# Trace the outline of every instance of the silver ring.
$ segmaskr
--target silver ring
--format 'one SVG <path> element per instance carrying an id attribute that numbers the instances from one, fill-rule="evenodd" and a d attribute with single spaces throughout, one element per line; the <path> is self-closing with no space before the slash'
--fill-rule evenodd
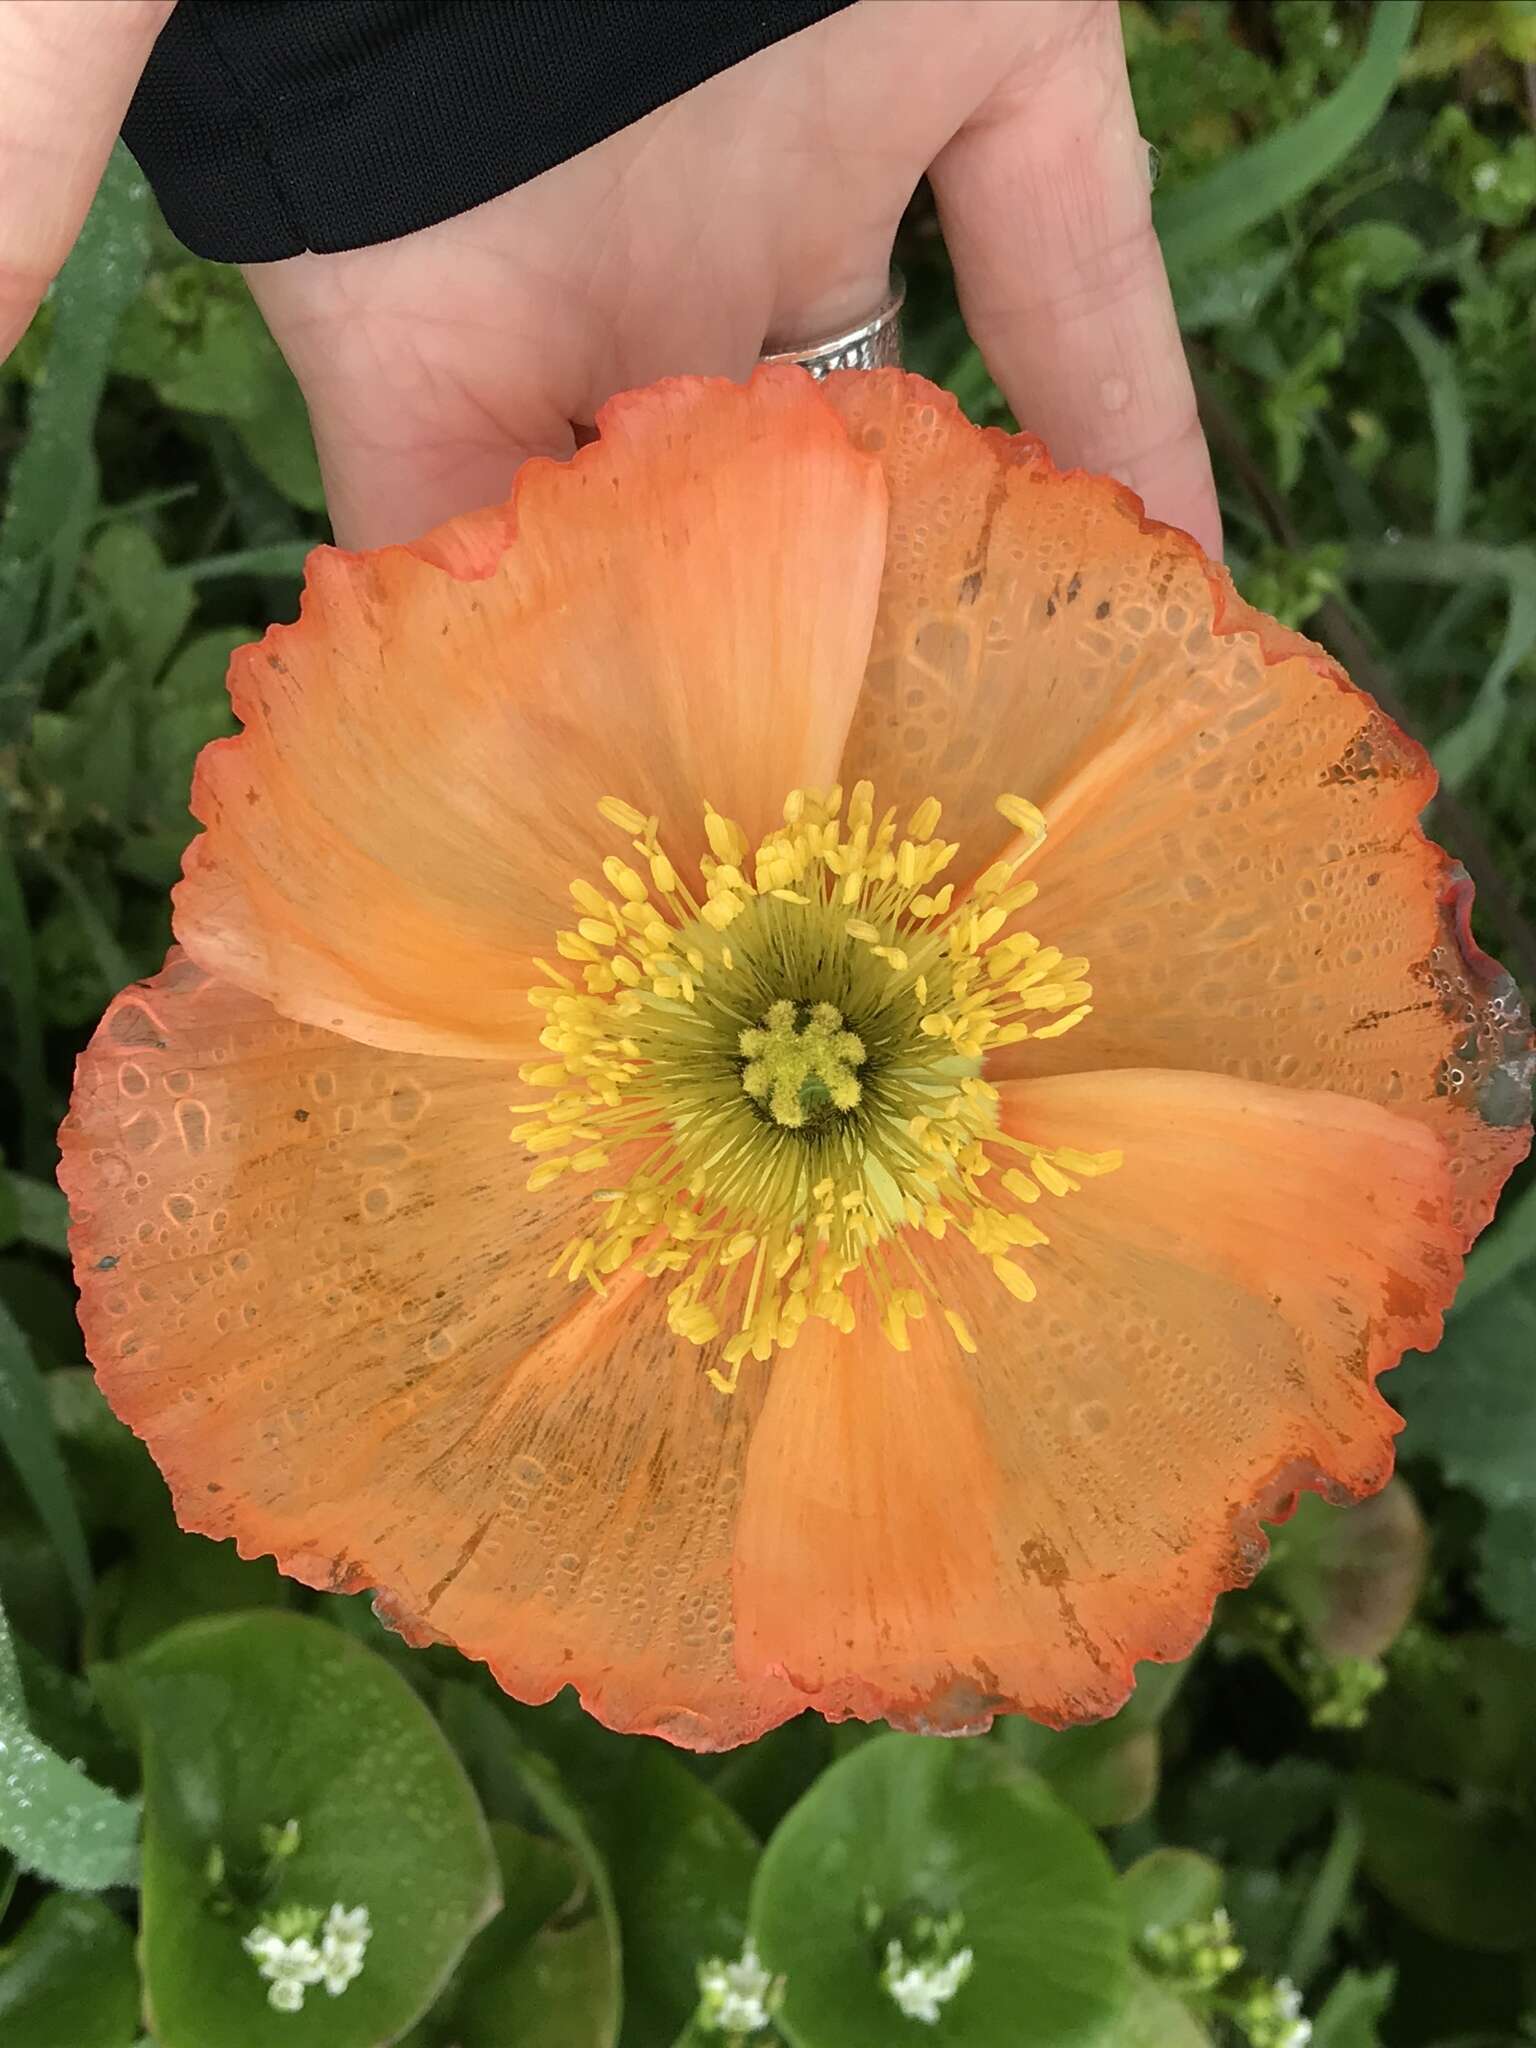
<path id="1" fill-rule="evenodd" d="M 900 315 L 905 296 L 905 281 L 893 268 L 886 296 L 873 314 L 827 337 L 793 346 L 766 348 L 759 360 L 765 364 L 797 364 L 819 379 L 835 370 L 900 366 L 901 358 Z"/>

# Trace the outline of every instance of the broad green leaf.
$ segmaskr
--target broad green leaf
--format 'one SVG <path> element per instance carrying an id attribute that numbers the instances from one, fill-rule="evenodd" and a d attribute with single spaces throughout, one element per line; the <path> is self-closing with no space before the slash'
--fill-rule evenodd
<path id="1" fill-rule="evenodd" d="M 552 1759 L 528 1746 L 514 1721 L 540 1718 L 533 1711 L 494 1701 L 460 1680 L 442 1687 L 440 1710 L 444 1731 L 456 1746 L 491 1818 L 525 1825 L 531 1821 L 553 1832 L 576 1858 L 584 1879 L 582 1917 L 595 1921 L 597 1931 L 586 1939 L 591 1969 L 599 1974 L 600 1998 L 584 2004 L 582 2024 L 593 2021 L 596 2033 L 581 2036 L 580 2048 L 615 2048 L 623 2015 L 623 1987 L 619 1964 L 623 1939 L 607 1866 L 593 1833 L 585 1802 L 579 1802 Z M 591 1752 L 582 1751 L 579 1719 L 569 1731 L 578 1755 L 594 1755 L 600 1762 L 625 1746 L 592 1723 L 597 1739 Z"/>
<path id="2" fill-rule="evenodd" d="M 1213 1860 L 1192 1850 L 1166 1846 L 1148 1853 L 1124 1871 L 1119 1882 L 1120 1905 L 1133 1940 L 1140 1941 L 1155 1929 L 1208 1919 L 1222 1901 L 1223 1872 Z"/>
<path id="3" fill-rule="evenodd" d="M 110 612 L 121 652 L 129 661 L 136 682 L 145 688 L 159 675 L 191 617 L 193 598 L 185 580 L 168 575 L 161 551 L 147 529 L 130 519 L 115 519 L 105 526 L 90 549 L 89 570 Z"/>
<path id="4" fill-rule="evenodd" d="M 1456 1296 L 1453 1313 L 1458 1316 L 1492 1288 L 1504 1282 L 1526 1266 L 1536 1270 L 1536 1182 L 1531 1183 L 1515 1200 L 1503 1203 L 1495 1226 L 1480 1238 L 1466 1262 L 1463 1280 Z"/>
<path id="5" fill-rule="evenodd" d="M 289 502 L 305 511 L 317 513 L 325 509 L 324 488 L 308 416 L 300 391 L 285 371 L 283 380 L 272 387 L 257 418 L 236 423 L 241 443 L 259 470 Z"/>
<path id="6" fill-rule="evenodd" d="M 722 1759 L 710 1782 L 713 1790 L 733 1807 L 757 1839 L 766 1840 L 783 1817 L 808 1789 L 831 1758 L 832 1730 L 820 1716 L 806 1712 Z"/>
<path id="7" fill-rule="evenodd" d="M 1365 1830 L 1364 1868 L 1374 1884 L 1410 1921 L 1441 1939 L 1479 1953 L 1514 1953 L 1529 1946 L 1532 1938 L 1532 1899 L 1536 1897 L 1536 1829 L 1509 1811 L 1461 1805 L 1447 1795 L 1378 1774 L 1363 1774 L 1353 1782 Z"/>
<path id="8" fill-rule="evenodd" d="M 92 1577 L 84 1536 L 50 1413 L 44 1376 L 39 1372 L 26 1337 L 4 1301 L 0 1299 L 0 1441 L 38 1515 L 59 1550 L 77 1600 L 83 1606 L 90 1597 Z"/>
<path id="9" fill-rule="evenodd" d="M 1396 1973 L 1390 1966 L 1368 1973 L 1351 1968 L 1341 1974 L 1314 2016 L 1310 2048 L 1384 2048 L 1377 2023 L 1384 2018 L 1395 1988 Z"/>
<path id="10" fill-rule="evenodd" d="M 486 1824 L 459 1763 L 421 1701 L 387 1664 L 333 1628 L 292 1614 L 260 1613 L 185 1624 L 108 1674 L 111 1688 L 137 1719 L 146 1762 L 142 1950 L 150 2028 L 161 2048 L 371 2048 L 404 2032 L 430 2006 L 473 1935 L 499 1907 L 497 1875 Z M 241 1939 L 266 1913 L 286 1905 L 326 1908 L 367 1906 L 374 1930 L 363 1973 L 336 1999 L 315 1992 L 298 2015 L 275 2012 Z M 264 1891 L 262 1829 L 281 1827 L 297 1820 L 301 1839 L 272 1890 Z M 222 1858 L 236 1909 L 221 1915 L 209 1871 L 213 1852 Z"/>
<path id="11" fill-rule="evenodd" d="M 1502 1622 L 1513 1641 L 1536 1650 L 1536 1500 L 1491 1508 L 1477 1539 L 1480 1562 L 1477 1577 L 1478 1591 L 1490 1613 Z"/>
<path id="12" fill-rule="evenodd" d="M 184 840 L 192 830 L 186 803 L 196 758 L 207 742 L 236 730 L 226 680 L 232 653 L 258 636 L 253 630 L 237 626 L 216 628 L 196 636 L 175 656 L 148 703 L 147 762 L 150 785 L 157 795 L 159 813 L 173 817 Z"/>
<path id="13" fill-rule="evenodd" d="M 1410 1619 L 1424 1580 L 1428 1559 L 1428 1536 L 1421 1513 L 1406 1482 L 1396 1477 L 1382 1492 L 1353 1507 L 1333 1507 L 1315 1495 L 1303 1495 L 1292 1518 L 1273 1532 L 1271 1559 L 1264 1571 L 1263 1586 L 1291 1610 L 1314 1646 L 1328 1657 L 1380 1658 Z"/>
<path id="14" fill-rule="evenodd" d="M 1373 1766 L 1434 1786 L 1477 1788 L 1481 1795 L 1518 1802 L 1536 1795 L 1536 1653 L 1486 1631 L 1441 1638 L 1424 1633 L 1407 1639 L 1392 1661 L 1392 1681 L 1377 1703 L 1368 1728 L 1367 1751 Z"/>
<path id="15" fill-rule="evenodd" d="M 46 573 L 57 592 L 68 591 L 97 488 L 93 436 L 115 331 L 123 312 L 139 290 L 147 258 L 148 186 L 120 144 L 107 168 L 93 206 L 50 298 L 51 330 L 45 373 L 33 388 L 25 440 L 11 467 L 5 513 L 0 525 L 0 743 L 18 736 L 31 705 L 31 685 L 10 689 L 11 664 L 26 642 Z"/>
<path id="16" fill-rule="evenodd" d="M 1096 1839 L 1038 1777 L 1011 1768 L 991 1745 L 890 1734 L 868 1741 L 828 1770 L 782 1823 L 765 1850 L 752 1893 L 751 1924 L 764 1964 L 787 1980 L 778 2027 L 795 2048 L 886 2048 L 906 2030 L 878 1979 L 887 1932 L 897 1938 L 912 1914 L 960 1915 L 960 1942 L 974 1951 L 974 1971 L 923 2038 L 951 2048 L 1074 2048 L 1097 2041 L 1126 2004 L 1130 1988 L 1128 1939 L 1113 1873 Z"/>
<path id="17" fill-rule="evenodd" d="M 757 1843 L 735 1813 L 667 1750 L 649 1742 L 630 1745 L 630 1767 L 622 1784 L 602 1805 L 603 1837 L 623 1934 L 626 1992 L 624 2041 L 638 2047 L 668 2039 L 685 2025 L 698 2000 L 696 1965 L 714 1956 L 735 1959 L 746 1935 L 749 1895 L 759 1853 Z"/>
<path id="18" fill-rule="evenodd" d="M 1211 2036 L 1181 1999 L 1138 1965 L 1132 1965 L 1130 1996 L 1124 2009 L 1099 2038 L 1093 2048 L 1209 2048 Z"/>
<path id="19" fill-rule="evenodd" d="M 1188 1664 L 1142 1665 L 1135 1690 L 1121 1711 L 1105 1721 L 1066 1730 L 1051 1730 L 1017 1715 L 1003 1720 L 998 1741 L 1015 1763 L 1039 1772 L 1067 1804 L 1093 1827 L 1129 1824 L 1147 1812 L 1157 1794 L 1161 1754 L 1160 1723 L 1188 1672 Z"/>
<path id="20" fill-rule="evenodd" d="M 1377 0 L 1365 49 L 1356 67 L 1336 91 L 1283 130 L 1231 155 L 1195 182 L 1155 195 L 1154 216 L 1168 266 L 1174 270 L 1206 258 L 1296 201 L 1327 176 L 1376 124 L 1391 97 L 1401 62 L 1411 42 L 1418 12 L 1417 0 Z"/>
<path id="21" fill-rule="evenodd" d="M 604 2048 L 611 2041 L 614 1992 L 620 1962 L 610 1929 L 596 1906 L 584 1859 L 566 1843 L 530 1833 L 504 1821 L 491 1823 L 505 1903 L 501 1912 L 471 1946 L 459 1981 L 443 2013 L 430 2016 L 425 2038 L 463 2048 Z"/>
<path id="22" fill-rule="evenodd" d="M 67 1890 L 95 1891 L 135 1881 L 138 1816 L 133 1805 L 89 1780 L 80 1770 L 37 1740 L 30 1730 L 18 1663 L 5 1615 L 0 1611 L 0 1845 L 24 1868 Z"/>
<path id="23" fill-rule="evenodd" d="M 55 1894 L 44 1899 L 11 1947 L 0 1949 L 0 2038 L 7 2048 L 131 2048 L 138 2036 L 139 1989 L 131 1934 L 121 1918 L 97 1899 Z"/>
<path id="24" fill-rule="evenodd" d="M 92 1646 L 97 1656 L 130 1657 L 177 1624 L 226 1612 L 287 1607 L 295 1591 L 269 1558 L 242 1560 L 231 1541 L 215 1541 L 177 1529 L 166 1501 L 164 1520 L 138 1533 L 132 1556 L 112 1568 L 101 1580 L 93 1613 Z"/>
<path id="25" fill-rule="evenodd" d="M 1256 242 L 1241 251 L 1225 249 L 1220 256 L 1179 269 L 1173 277 L 1179 325 L 1184 332 L 1198 334 L 1233 323 L 1252 321 L 1295 261 L 1289 247 L 1267 248 Z"/>
<path id="26" fill-rule="evenodd" d="M 10 1193 L 15 1205 L 16 1234 L 23 1241 L 42 1249 L 64 1254 L 67 1248 L 68 1208 L 64 1197 L 56 1185 L 13 1171 L 7 1175 Z"/>
<path id="27" fill-rule="evenodd" d="M 1431 1356 L 1410 1359 L 1395 1377 L 1394 1400 L 1408 1419 L 1402 1447 L 1406 1457 L 1435 1457 L 1448 1480 L 1473 1492 L 1492 1507 L 1536 1504 L 1536 1380 L 1530 1369 L 1536 1354 L 1536 1264 L 1479 1295 L 1449 1318 L 1442 1343 Z"/>

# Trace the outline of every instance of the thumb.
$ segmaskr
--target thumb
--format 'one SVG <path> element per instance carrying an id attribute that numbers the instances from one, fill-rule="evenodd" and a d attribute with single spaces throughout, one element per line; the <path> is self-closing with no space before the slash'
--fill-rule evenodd
<path id="1" fill-rule="evenodd" d="M 67 256 L 91 202 L 135 86 L 175 0 L 22 0 L 0 0 L 0 191 L 8 195 L 0 220 L 0 359 L 15 345 Z"/>

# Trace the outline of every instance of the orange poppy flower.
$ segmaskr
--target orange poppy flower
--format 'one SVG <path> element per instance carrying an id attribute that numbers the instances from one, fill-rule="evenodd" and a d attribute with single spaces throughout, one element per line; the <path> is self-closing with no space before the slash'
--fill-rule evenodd
<path id="1" fill-rule="evenodd" d="M 245 731 L 203 754 L 174 952 L 161 976 L 118 997 L 82 1059 L 63 1143 L 87 1342 L 107 1397 L 159 1460 L 184 1523 L 326 1589 L 370 1588 L 410 1640 L 453 1642 L 524 1700 L 573 1684 L 601 1720 L 702 1748 L 741 1742 L 802 1708 L 950 1731 L 1016 1709 L 1057 1724 L 1113 1710 L 1140 1659 L 1179 1658 L 1264 1550 L 1259 1527 L 1303 1487 L 1343 1500 L 1383 1484 L 1398 1422 L 1373 1385 L 1406 1347 L 1433 1345 L 1466 1248 L 1527 1141 L 1529 1042 L 1510 983 L 1470 940 L 1467 884 L 1418 827 L 1430 765 L 1319 648 L 1242 605 L 1223 572 L 1113 482 L 1055 471 L 1036 440 L 980 431 L 916 377 L 760 370 L 747 387 L 685 378 L 617 399 L 572 462 L 528 464 L 509 504 L 449 523 L 414 546 L 312 557 L 301 619 L 236 656 L 230 686 Z"/>

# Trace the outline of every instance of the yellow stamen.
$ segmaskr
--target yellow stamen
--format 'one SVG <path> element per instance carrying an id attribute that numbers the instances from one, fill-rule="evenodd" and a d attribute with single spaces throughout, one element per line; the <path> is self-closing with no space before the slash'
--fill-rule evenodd
<path id="1" fill-rule="evenodd" d="M 976 1282 L 1029 1302 L 1037 1284 L 1016 1255 L 1049 1242 L 1027 1211 L 1119 1165 L 1120 1154 L 1044 1148 L 999 1127 L 1000 1093 L 979 1071 L 990 1050 L 1066 1032 L 1091 1012 L 1086 959 L 1065 957 L 1014 922 L 1036 891 L 1015 870 L 1045 835 L 1045 817 L 1022 797 L 1003 796 L 996 806 L 1020 838 L 969 888 L 936 881 L 960 849 L 937 838 L 938 800 L 918 804 L 900 838 L 895 810 L 877 816 L 872 785 L 858 782 L 845 804 L 842 789 L 791 791 L 778 825 L 753 849 L 735 821 L 706 808 L 707 852 L 688 865 L 703 887 L 685 885 L 660 842 L 658 821 L 619 798 L 604 798 L 599 813 L 628 837 L 640 867 L 612 854 L 601 863 L 609 894 L 582 878 L 571 884 L 576 928 L 555 935 L 558 956 L 580 964 L 580 982 L 541 961 L 544 982 L 530 991 L 547 1057 L 521 1067 L 518 1078 L 545 1099 L 516 1107 L 512 1136 L 531 1156 L 530 1190 L 595 1175 L 585 1235 L 572 1239 L 553 1270 L 597 1290 L 626 1266 L 666 1285 L 668 1326 L 685 1341 L 720 1352 L 710 1382 L 728 1394 L 744 1363 L 790 1347 L 813 1316 L 846 1335 L 865 1307 L 890 1346 L 909 1350 L 913 1326 L 934 1308 L 961 1352 L 977 1353 L 969 1322 L 943 1298 L 930 1247 L 955 1234 L 976 1254 Z"/>

